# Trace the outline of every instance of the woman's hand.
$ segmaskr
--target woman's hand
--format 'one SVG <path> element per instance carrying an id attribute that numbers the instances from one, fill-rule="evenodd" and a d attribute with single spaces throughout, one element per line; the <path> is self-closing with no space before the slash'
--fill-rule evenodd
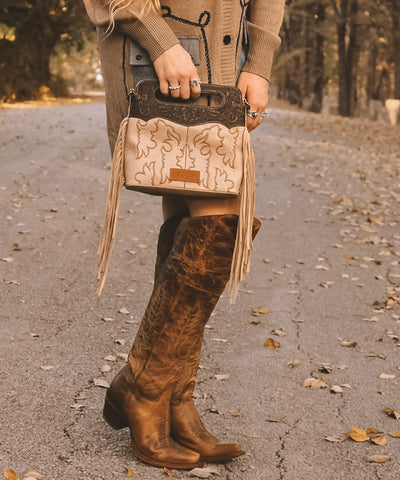
<path id="1" fill-rule="evenodd" d="M 189 53 L 179 44 L 177 44 L 163 52 L 153 63 L 156 73 L 159 80 L 161 93 L 164 95 L 170 95 L 175 98 L 189 99 L 190 98 L 198 98 L 201 92 L 198 73 Z M 172 90 L 168 87 L 180 87 Z M 192 84 L 193 80 L 198 80 Z"/>
<path id="2" fill-rule="evenodd" d="M 268 92 L 269 84 L 264 78 L 258 75 L 247 72 L 242 72 L 239 77 L 237 86 L 241 91 L 243 98 L 246 99 L 250 107 L 247 113 L 253 112 L 257 112 L 256 118 L 247 117 L 247 121 L 246 125 L 249 131 L 251 131 L 261 124 L 263 118 L 261 114 L 264 113 L 268 103 Z"/>

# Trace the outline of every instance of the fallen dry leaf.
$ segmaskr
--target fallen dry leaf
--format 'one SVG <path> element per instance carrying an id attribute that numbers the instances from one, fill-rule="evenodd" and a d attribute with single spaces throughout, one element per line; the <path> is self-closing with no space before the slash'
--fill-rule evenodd
<path id="1" fill-rule="evenodd" d="M 267 314 L 269 312 L 269 308 L 263 307 L 265 308 L 255 309 L 254 309 L 251 311 L 251 315 L 256 316 L 262 315 L 263 314 Z"/>
<path id="2" fill-rule="evenodd" d="M 24 479 L 25 480 L 25 477 L 31 477 L 36 479 L 40 479 L 43 478 L 43 474 L 42 476 L 39 472 L 34 471 L 30 471 L 26 473 Z"/>
<path id="3" fill-rule="evenodd" d="M 214 467 L 205 467 L 203 468 L 195 468 L 189 471 L 189 474 L 196 477 L 201 478 L 209 478 L 214 476 L 214 474 L 218 475 L 220 474 L 220 470 Z"/>
<path id="4" fill-rule="evenodd" d="M 400 410 L 396 410 L 389 408 L 384 408 L 382 411 L 382 412 L 388 414 L 386 415 L 392 416 L 398 420 L 400 419 Z"/>
<path id="5" fill-rule="evenodd" d="M 349 348 L 355 348 L 357 346 L 357 342 L 353 341 L 341 341 L 340 344 L 341 346 Z"/>
<path id="6" fill-rule="evenodd" d="M 93 381 L 94 385 L 100 387 L 105 388 L 109 388 L 110 384 L 104 379 L 100 378 L 94 378 Z"/>
<path id="7" fill-rule="evenodd" d="M 115 362 L 117 360 L 115 356 L 110 354 L 111 355 L 107 355 L 105 358 L 105 360 L 112 362 Z"/>
<path id="8" fill-rule="evenodd" d="M 364 442 L 369 440 L 370 438 L 366 433 L 366 431 L 357 427 L 352 427 L 352 430 L 346 433 L 346 435 L 350 437 L 353 440 L 357 442 Z"/>
<path id="9" fill-rule="evenodd" d="M 394 438 L 400 438 L 400 432 L 392 432 L 388 434 L 390 435 L 389 436 L 393 437 Z"/>
<path id="10" fill-rule="evenodd" d="M 323 379 L 311 377 L 304 380 L 303 385 L 305 387 L 309 387 L 312 389 L 319 389 L 328 387 L 328 386 L 324 381 Z"/>
<path id="11" fill-rule="evenodd" d="M 343 442 L 346 438 L 346 437 L 340 434 L 338 435 L 336 435 L 326 436 L 325 439 L 326 440 L 332 443 L 338 443 Z"/>
<path id="12" fill-rule="evenodd" d="M 392 379 L 396 378 L 396 375 L 392 374 L 387 374 L 383 373 L 379 375 L 379 378 L 382 379 Z"/>
<path id="13" fill-rule="evenodd" d="M 44 365 L 40 367 L 42 370 L 49 371 L 53 369 L 54 367 L 51 365 Z"/>
<path id="14" fill-rule="evenodd" d="M 316 270 L 328 271 L 329 269 L 329 268 L 323 265 L 318 265 L 315 267 L 315 271 Z"/>
<path id="15" fill-rule="evenodd" d="M 126 478 L 127 477 L 133 477 L 134 473 L 132 469 L 131 468 L 127 468 Z"/>
<path id="16" fill-rule="evenodd" d="M 295 359 L 293 360 L 288 362 L 287 365 L 292 368 L 293 368 L 297 367 L 300 363 L 301 362 L 297 359 Z"/>
<path id="17" fill-rule="evenodd" d="M 286 336 L 286 331 L 285 333 L 284 329 L 273 329 L 271 332 L 271 334 L 276 335 L 280 337 L 282 337 Z"/>
<path id="18" fill-rule="evenodd" d="M 124 314 L 126 315 L 130 313 L 128 309 L 124 307 L 122 307 L 121 309 L 120 307 L 119 313 Z"/>
<path id="19" fill-rule="evenodd" d="M 3 472 L 5 477 L 5 480 L 18 480 L 18 476 L 17 475 L 13 470 L 9 469 L 5 469 Z"/>
<path id="20" fill-rule="evenodd" d="M 174 476 L 174 472 L 170 470 L 165 467 L 163 469 L 163 474 L 169 476 L 167 477 L 172 477 Z"/>
<path id="21" fill-rule="evenodd" d="M 230 375 L 228 374 L 215 374 L 215 376 L 216 380 L 220 381 L 222 380 L 226 380 L 230 378 Z"/>
<path id="22" fill-rule="evenodd" d="M 269 339 L 268 337 L 263 345 L 269 348 L 274 348 L 272 349 L 280 348 L 281 346 L 280 342 L 276 341 L 273 339 L 269 337 Z"/>
<path id="23" fill-rule="evenodd" d="M 366 430 L 366 434 L 370 436 L 382 435 L 383 432 L 380 431 L 372 427 L 371 427 Z"/>
<path id="24" fill-rule="evenodd" d="M 330 392 L 333 393 L 337 394 L 341 394 L 343 393 L 343 389 L 340 386 L 336 385 L 332 385 L 330 388 Z"/>
<path id="25" fill-rule="evenodd" d="M 382 436 L 379 436 L 371 438 L 371 441 L 376 444 L 380 446 L 385 446 L 387 444 L 387 440 L 386 437 L 381 435 Z"/>
<path id="26" fill-rule="evenodd" d="M 374 455 L 368 458 L 369 463 L 370 462 L 379 463 L 383 463 L 391 459 L 391 457 L 387 455 Z"/>

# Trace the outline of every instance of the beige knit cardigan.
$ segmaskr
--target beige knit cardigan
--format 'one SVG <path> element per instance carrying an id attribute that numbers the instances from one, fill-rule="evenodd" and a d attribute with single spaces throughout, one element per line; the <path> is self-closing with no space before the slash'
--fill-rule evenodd
<path id="1" fill-rule="evenodd" d="M 241 71 L 253 73 L 269 80 L 274 52 L 280 45 L 279 31 L 282 21 L 285 0 L 161 0 L 162 12 L 147 10 L 141 15 L 145 0 L 135 0 L 130 7 L 116 14 L 116 26 L 110 35 L 105 34 L 109 21 L 109 8 L 112 0 L 83 0 L 90 19 L 97 26 L 99 48 L 106 95 L 108 127 L 111 148 L 113 148 L 119 125 L 127 112 L 127 106 L 124 81 L 130 89 L 133 85 L 132 71 L 129 65 L 129 44 L 126 39 L 130 37 L 146 49 L 153 61 L 166 50 L 179 42 L 177 37 L 194 36 L 199 37 L 200 63 L 198 70 L 201 81 L 223 84 L 235 84 L 239 73 L 239 59 L 242 42 L 247 44 L 247 57 Z"/>

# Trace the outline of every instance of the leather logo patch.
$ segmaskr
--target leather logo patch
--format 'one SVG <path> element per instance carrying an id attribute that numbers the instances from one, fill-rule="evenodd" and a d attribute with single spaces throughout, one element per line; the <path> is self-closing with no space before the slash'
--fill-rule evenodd
<path id="1" fill-rule="evenodd" d="M 200 171 L 196 170 L 192 170 L 175 168 L 170 168 L 170 180 L 173 181 L 178 181 L 196 183 L 200 183 Z"/>

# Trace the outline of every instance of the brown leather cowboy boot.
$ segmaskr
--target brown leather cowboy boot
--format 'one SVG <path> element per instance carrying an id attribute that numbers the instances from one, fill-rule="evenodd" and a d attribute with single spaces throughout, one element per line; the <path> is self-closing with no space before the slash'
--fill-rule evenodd
<path id="1" fill-rule="evenodd" d="M 104 416 L 114 428 L 122 428 L 129 423 L 131 428 L 132 447 L 139 457 L 151 464 L 176 468 L 192 468 L 196 459 L 187 457 L 189 451 L 180 450 L 167 435 L 170 427 L 170 419 L 165 405 L 175 413 L 177 427 L 171 427 L 171 432 L 179 438 L 179 442 L 194 443 L 202 455 L 209 461 L 225 461 L 242 453 L 239 444 L 221 444 L 204 429 L 192 401 L 190 389 L 185 383 L 188 376 L 195 377 L 205 324 L 225 286 L 229 274 L 238 217 L 234 215 L 185 218 L 177 230 L 174 245 L 159 273 L 150 301 L 130 355 L 130 367 L 125 367 L 112 384 L 107 393 Z M 170 407 L 170 395 L 174 394 L 174 405 Z M 155 416 L 155 422 L 150 420 L 150 412 Z M 179 392 L 174 391 L 180 379 Z M 162 439 L 157 437 L 162 431 Z M 199 424 L 203 427 L 199 433 Z"/>
<path id="2" fill-rule="evenodd" d="M 192 397 L 195 385 L 195 380 L 199 364 L 203 337 L 203 330 L 193 341 L 190 357 L 185 363 L 180 374 L 178 383 L 171 398 L 171 436 L 179 443 L 199 453 L 201 461 L 213 463 L 224 462 L 244 454 L 239 443 L 222 443 L 207 430 L 203 424 L 195 406 Z M 219 297 L 222 293 L 229 278 L 231 262 L 236 232 L 236 222 L 224 215 L 221 220 L 225 217 L 225 221 L 229 226 L 224 235 L 214 236 L 214 249 L 220 253 L 215 259 L 218 269 L 209 267 L 209 274 L 214 276 L 214 293 Z M 259 219 L 254 219 L 253 228 L 253 240 L 261 225 Z M 208 318 L 204 320 L 203 328 Z"/>
<path id="3" fill-rule="evenodd" d="M 155 264 L 154 281 L 156 281 L 159 273 L 171 250 L 173 245 L 176 231 L 181 221 L 185 217 L 191 216 L 188 210 L 182 210 L 175 215 L 169 218 L 161 225 L 158 238 L 157 249 L 156 263 Z"/>

